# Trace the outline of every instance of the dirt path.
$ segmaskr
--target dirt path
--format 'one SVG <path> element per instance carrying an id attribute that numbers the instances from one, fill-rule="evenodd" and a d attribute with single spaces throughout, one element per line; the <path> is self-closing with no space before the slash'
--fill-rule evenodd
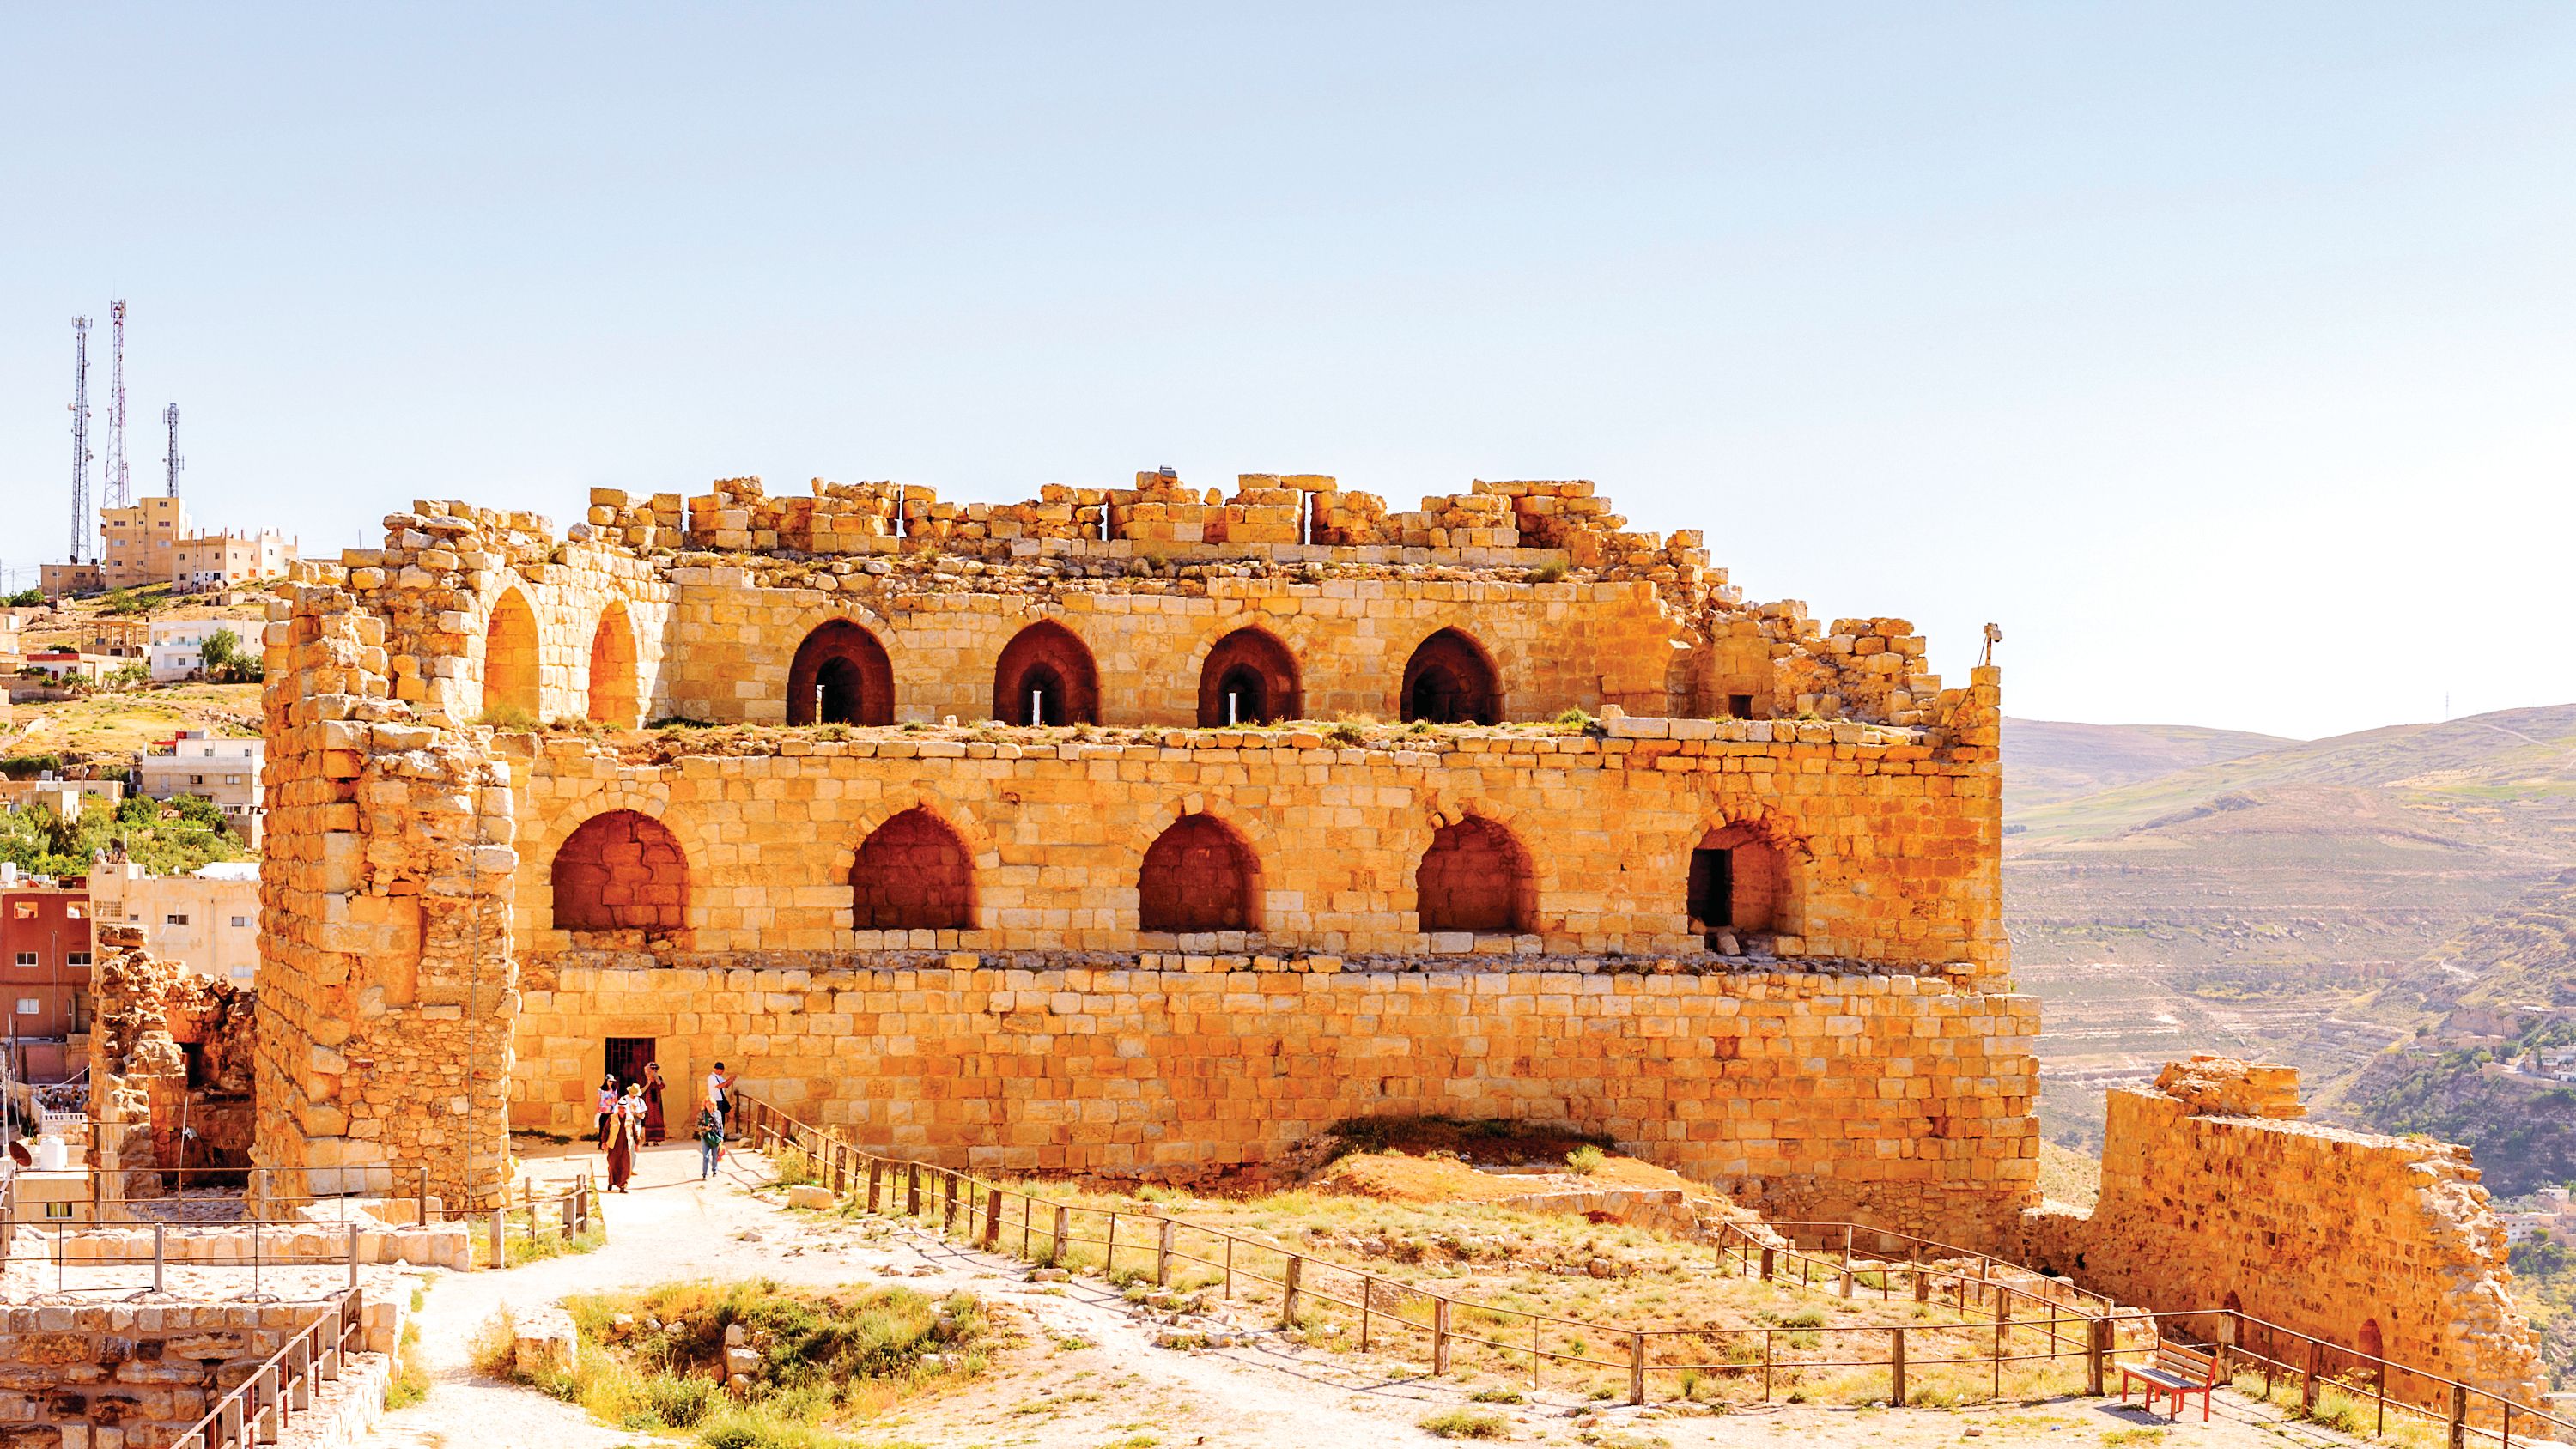
<path id="1" fill-rule="evenodd" d="M 767 1170 L 759 1157 L 736 1156 L 716 1183 L 699 1184 L 693 1146 L 647 1153 L 633 1194 L 608 1198 L 609 1243 L 596 1252 L 498 1273 L 444 1276 L 432 1289 L 418 1323 L 435 1388 L 424 1404 L 389 1415 L 371 1443 L 377 1449 L 607 1449 L 656 1441 L 595 1423 L 583 1410 L 472 1371 L 468 1341 L 499 1306 L 532 1311 L 574 1294 L 700 1277 L 769 1279 L 816 1286 L 895 1281 L 931 1294 L 964 1288 L 998 1307 L 997 1320 L 1021 1338 L 981 1379 L 912 1401 L 865 1427 L 861 1442 L 928 1445 L 1298 1449 L 1356 1449 L 1440 1442 L 1415 1426 L 1425 1414 L 1466 1405 L 1467 1387 L 1454 1381 L 1388 1376 L 1385 1366 L 1290 1347 L 1265 1334 L 1246 1347 L 1195 1353 L 1161 1349 L 1122 1299 L 1096 1282 L 1028 1283 L 1019 1265 L 891 1225 L 794 1218 L 747 1193 Z M 1783 1406 L 1716 1417 L 1674 1417 L 1669 1410 L 1591 1409 L 1537 1389 L 1524 1404 L 1495 1406 L 1518 1442 L 1676 1448 L 1772 1445 L 1786 1437 L 1853 1449 L 1961 1449 L 1968 1439 L 2100 1448 L 2105 1433 L 2157 1423 L 2136 1410 L 2086 1400 L 1902 1413 Z M 2231 1449 L 2343 1442 L 2222 1397 L 2215 1420 L 2176 1423 L 2163 1441 L 2172 1449 Z"/>

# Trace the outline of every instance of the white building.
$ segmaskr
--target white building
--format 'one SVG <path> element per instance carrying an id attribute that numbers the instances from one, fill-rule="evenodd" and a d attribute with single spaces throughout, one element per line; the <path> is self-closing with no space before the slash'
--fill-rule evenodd
<path id="1" fill-rule="evenodd" d="M 138 761 L 137 776 L 141 794 L 164 801 L 188 794 L 213 800 L 236 832 L 255 848 L 260 846 L 264 821 L 263 785 L 264 740 L 256 737 L 240 738 L 215 737 L 204 731 L 185 731 L 175 740 L 170 754 L 147 752 Z"/>
<path id="2" fill-rule="evenodd" d="M 261 647 L 256 641 L 263 626 L 256 623 L 218 619 L 154 620 L 150 626 L 149 659 L 150 678 L 156 682 L 176 682 L 194 677 L 202 667 L 202 645 L 218 632 L 231 631 L 242 653 L 256 655 Z"/>
<path id="3" fill-rule="evenodd" d="M 259 887 L 257 862 L 218 862 L 187 876 L 155 876 L 130 863 L 95 865 L 87 879 L 93 921 L 141 927 L 146 946 L 156 956 L 180 962 L 196 972 L 247 987 L 254 983 L 258 958 Z"/>

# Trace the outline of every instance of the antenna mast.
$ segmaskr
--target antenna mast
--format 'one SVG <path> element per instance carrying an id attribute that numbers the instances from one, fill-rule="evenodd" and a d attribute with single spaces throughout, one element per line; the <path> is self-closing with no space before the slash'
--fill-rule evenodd
<path id="1" fill-rule="evenodd" d="M 123 371 L 123 338 L 127 304 L 119 298 L 111 304 L 112 334 L 112 389 L 109 426 L 108 452 L 102 483 L 102 510 L 132 507 L 126 440 L 126 398 Z"/>
<path id="2" fill-rule="evenodd" d="M 71 545 L 69 562 L 82 563 L 88 525 L 90 452 L 87 433 L 89 410 L 86 398 L 87 338 L 91 323 L 87 317 L 76 316 L 73 320 L 76 349 L 75 396 L 69 407 L 72 417 L 73 456 Z"/>
<path id="3" fill-rule="evenodd" d="M 162 416 L 167 432 L 167 447 L 165 458 L 167 481 L 167 497 L 178 498 L 177 477 L 183 466 L 183 461 L 177 449 L 176 442 L 180 411 L 179 407 L 174 403 L 166 406 Z"/>

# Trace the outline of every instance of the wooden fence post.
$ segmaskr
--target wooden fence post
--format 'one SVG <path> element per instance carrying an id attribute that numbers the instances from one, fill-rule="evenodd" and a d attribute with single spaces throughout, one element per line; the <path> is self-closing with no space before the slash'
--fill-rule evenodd
<path id="1" fill-rule="evenodd" d="M 921 1166 L 918 1160 L 907 1164 L 906 1216 L 918 1218 L 921 1211 L 921 1191 L 922 1181 Z"/>
<path id="2" fill-rule="evenodd" d="M 878 1213 L 880 1200 L 884 1164 L 882 1159 L 871 1157 L 868 1164 L 867 1212 L 872 1215 Z"/>
<path id="3" fill-rule="evenodd" d="M 1995 1316 L 1992 1395 L 2000 1399 L 2000 1375 L 2010 1320 L 2010 1291 L 2005 1290 L 1995 1293 Z"/>
<path id="4" fill-rule="evenodd" d="M 1444 1296 L 1433 1300 L 1432 1357 L 1432 1375 L 1442 1376 L 1449 1372 L 1451 1301 Z M 2459 1449 L 2455 1440 L 2454 1449 Z"/>
<path id="5" fill-rule="evenodd" d="M 1175 1222 L 1167 1217 L 1159 1220 L 1157 1245 L 1156 1282 L 1158 1287 L 1169 1287 L 1170 1269 L 1174 1246 Z"/>
<path id="6" fill-rule="evenodd" d="M 958 1175 L 952 1171 L 943 1172 L 943 1233 L 953 1235 L 958 1211 L 957 1189 Z"/>
<path id="7" fill-rule="evenodd" d="M 2086 1361 L 2087 1391 L 2090 1396 L 2100 1397 L 2104 1392 L 2106 1358 L 2115 1325 L 2107 1315 L 2088 1319 Z"/>
<path id="8" fill-rule="evenodd" d="M 1646 1400 L 1645 1378 L 1646 1368 L 1645 1336 L 1643 1332 L 1631 1330 L 1630 1335 L 1630 1382 L 1629 1403 L 1633 1406 L 1642 1406 Z"/>
<path id="9" fill-rule="evenodd" d="M 1067 1251 L 1070 1234 L 1070 1210 L 1068 1206 L 1058 1204 L 1055 1208 L 1048 1262 L 1050 1266 L 1060 1265 Z"/>
<path id="10" fill-rule="evenodd" d="M 2468 1391 L 2464 1384 L 2454 1383 L 2451 1387 L 2451 1400 L 2447 1428 L 2449 1449 L 2464 1449 L 2468 1406 Z"/>
<path id="11" fill-rule="evenodd" d="M 987 1187 L 985 1202 L 985 1218 L 982 1247 L 988 1253 L 997 1247 L 1001 1224 L 1002 1197 L 998 1190 Z"/>
<path id="12" fill-rule="evenodd" d="M 505 1209 L 496 1207 L 492 1210 L 489 1229 L 490 1243 L 490 1255 L 493 1268 L 507 1268 L 505 1217 Z"/>
<path id="13" fill-rule="evenodd" d="M 1900 1326 L 1890 1329 L 1891 1347 L 1891 1407 L 1903 1407 L 1907 1400 L 1906 1370 L 1906 1330 Z"/>
<path id="14" fill-rule="evenodd" d="M 1281 1311 L 1281 1325 L 1284 1330 L 1297 1327 L 1297 1312 L 1302 1276 L 1303 1257 L 1289 1255 L 1286 1260 L 1283 1284 L 1283 1297 Z"/>
<path id="15" fill-rule="evenodd" d="M 2308 1345 L 2307 1359 L 2301 1389 L 2303 1411 L 2313 1414 L 2317 1401 L 2322 1356 L 2322 1343 L 2311 1338 Z"/>
<path id="16" fill-rule="evenodd" d="M 1763 1281 L 1770 1281 L 1774 1278 L 1776 1263 L 1776 1250 L 1773 1246 L 1767 1245 L 1762 1248 L 1760 1259 L 1759 1278 Z"/>

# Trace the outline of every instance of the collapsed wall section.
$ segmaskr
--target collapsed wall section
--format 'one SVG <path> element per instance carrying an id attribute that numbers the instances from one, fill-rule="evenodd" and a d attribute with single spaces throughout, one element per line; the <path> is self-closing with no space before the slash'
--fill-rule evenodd
<path id="1" fill-rule="evenodd" d="M 2210 1057 L 2166 1066 L 2154 1090 L 2110 1090 L 2100 1200 L 2089 1217 L 2056 1208 L 2031 1215 L 2026 1242 L 2033 1259 L 2123 1303 L 2172 1312 L 2237 1309 L 2247 1316 L 2465 1382 L 2488 1393 L 2536 1405 L 2545 1389 L 2531 1327 L 2512 1303 L 2505 1234 L 2464 1146 L 2360 1133 L 2300 1122 L 2295 1069 Z M 2448 1401 L 2429 1385 L 2392 1373 L 2387 1390 L 2444 1409 Z M 2327 1372 L 2373 1373 L 2373 1366 L 2348 1354 L 2326 1365 Z M 2256 1323 L 2244 1341 L 2259 1352 L 2269 1335 Z M 2284 1343 L 2273 1356 L 2302 1352 Z"/>
<path id="2" fill-rule="evenodd" d="M 140 927 L 98 925 L 99 954 L 92 975 L 95 1010 L 88 1061 L 99 1126 L 97 1172 L 112 1175 L 105 1196 L 119 1203 L 176 1189 L 240 1185 L 240 1175 L 229 1170 L 247 1164 L 254 1129 L 252 1092 L 256 1022 L 253 993 L 148 954 Z"/>
<path id="3" fill-rule="evenodd" d="M 1970 1245 L 2004 1242 L 2036 1184 L 2034 999 L 1956 990 L 1938 978 L 1806 974 L 1634 974 L 1537 969 L 1354 971 L 1309 961 L 1304 969 L 1225 969 L 1213 958 L 1165 958 L 1172 969 L 997 969 L 964 959 L 952 967 L 815 969 L 611 968 L 568 962 L 535 973 L 520 1020 L 515 1116 L 523 1125 L 581 1131 L 602 1033 L 649 1040 L 672 1082 L 690 1082 L 721 1058 L 745 1089 L 881 1152 L 992 1172 L 1066 1172 L 1196 1183 L 1261 1180 L 1334 1124 L 1353 1118 L 1432 1115 L 1574 1125 L 1787 1219 L 1856 1219 Z M 691 1088 L 682 1085 L 665 1109 L 685 1121 Z"/>

